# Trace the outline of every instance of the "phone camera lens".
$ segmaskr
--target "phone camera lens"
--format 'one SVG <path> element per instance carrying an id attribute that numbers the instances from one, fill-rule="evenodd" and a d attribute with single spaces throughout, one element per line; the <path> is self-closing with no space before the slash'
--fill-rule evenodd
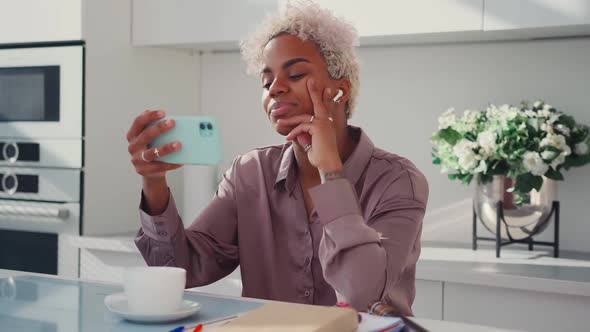
<path id="1" fill-rule="evenodd" d="M 200 129 L 203 130 L 206 128 L 205 124 L 204 123 L 200 123 Z"/>
<path id="2" fill-rule="evenodd" d="M 212 127 L 211 123 L 207 123 L 207 128 L 208 130 L 212 130 L 213 127 Z"/>

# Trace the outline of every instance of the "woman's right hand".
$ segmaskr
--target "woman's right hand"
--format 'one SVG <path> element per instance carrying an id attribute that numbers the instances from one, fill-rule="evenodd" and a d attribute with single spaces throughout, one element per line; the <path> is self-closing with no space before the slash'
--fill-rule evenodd
<path id="1" fill-rule="evenodd" d="M 174 170 L 183 166 L 180 164 L 173 164 L 156 161 L 158 157 L 156 153 L 156 148 L 160 158 L 181 149 L 181 142 L 173 142 L 153 148 L 148 148 L 148 144 L 158 136 L 174 127 L 174 120 L 170 120 L 162 121 L 155 125 L 146 127 L 150 123 L 165 117 L 165 112 L 159 111 L 146 110 L 136 117 L 127 133 L 128 149 L 131 159 L 137 173 L 143 176 L 144 180 L 165 180 L 165 175 L 167 171 Z"/>

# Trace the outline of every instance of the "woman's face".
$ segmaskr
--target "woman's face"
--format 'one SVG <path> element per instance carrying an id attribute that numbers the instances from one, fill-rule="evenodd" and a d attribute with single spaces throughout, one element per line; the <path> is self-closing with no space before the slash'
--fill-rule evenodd
<path id="1" fill-rule="evenodd" d="M 271 40 L 266 46 L 263 51 L 264 66 L 260 74 L 262 90 L 262 103 L 263 109 L 276 131 L 282 135 L 287 135 L 296 125 L 286 126 L 277 124 L 277 119 L 286 118 L 301 114 L 314 114 L 311 100 L 306 83 L 309 79 L 313 79 L 317 87 L 322 91 L 329 86 L 335 92 L 339 81 L 330 79 L 325 62 L 317 46 L 312 42 L 302 40 L 289 34 L 282 34 Z"/>

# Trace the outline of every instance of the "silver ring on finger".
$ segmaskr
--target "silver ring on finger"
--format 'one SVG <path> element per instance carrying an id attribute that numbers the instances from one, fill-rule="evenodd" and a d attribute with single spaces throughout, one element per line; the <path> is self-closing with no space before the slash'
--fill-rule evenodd
<path id="1" fill-rule="evenodd" d="M 309 123 L 313 123 L 314 118 L 316 117 L 312 115 L 309 121 Z"/>
<path id="2" fill-rule="evenodd" d="M 143 150 L 141 154 L 141 159 L 145 162 L 151 162 L 145 158 L 145 151 L 147 150 Z"/>
<path id="3" fill-rule="evenodd" d="M 304 147 L 304 151 L 307 152 L 311 149 L 312 145 L 310 144 L 306 144 Z"/>
<path id="4" fill-rule="evenodd" d="M 160 159 L 159 151 L 156 147 L 154 151 L 154 152 L 158 159 L 159 157 Z"/>

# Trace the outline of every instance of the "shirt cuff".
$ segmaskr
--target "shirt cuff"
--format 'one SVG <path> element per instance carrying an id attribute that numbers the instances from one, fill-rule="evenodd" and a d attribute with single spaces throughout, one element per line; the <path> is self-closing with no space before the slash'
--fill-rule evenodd
<path id="1" fill-rule="evenodd" d="M 361 215 L 361 211 L 355 191 L 349 180 L 344 178 L 329 181 L 325 183 L 309 189 L 310 195 L 314 204 L 315 209 L 318 214 L 320 222 L 325 225 L 337 219 L 347 215 Z"/>
<path id="2" fill-rule="evenodd" d="M 181 222 L 178 213 L 172 193 L 170 193 L 168 203 L 166 208 L 160 215 L 152 216 L 146 213 L 143 207 L 144 198 L 142 193 L 142 197 L 139 209 L 141 225 L 143 232 L 149 237 L 157 241 L 166 242 L 170 242 L 175 235 Z"/>

